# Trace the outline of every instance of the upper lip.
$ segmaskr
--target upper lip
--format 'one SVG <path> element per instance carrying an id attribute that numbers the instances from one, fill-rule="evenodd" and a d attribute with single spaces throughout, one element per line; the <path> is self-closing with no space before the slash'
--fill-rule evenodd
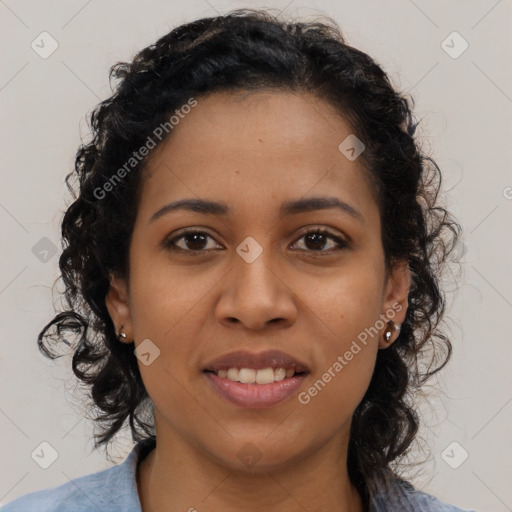
<path id="1" fill-rule="evenodd" d="M 247 351 L 238 351 L 229 353 L 221 356 L 211 361 L 205 366 L 204 371 L 211 371 L 226 370 L 230 368 L 244 368 L 257 369 L 274 368 L 294 369 L 296 373 L 307 372 L 308 368 L 304 363 L 281 351 L 277 350 L 269 350 L 258 353 L 251 353 Z"/>

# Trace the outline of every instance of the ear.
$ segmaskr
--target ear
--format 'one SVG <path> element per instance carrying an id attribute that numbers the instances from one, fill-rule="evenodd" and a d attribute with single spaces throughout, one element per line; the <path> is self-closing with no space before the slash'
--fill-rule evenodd
<path id="1" fill-rule="evenodd" d="M 113 323 L 117 336 L 121 330 L 126 335 L 126 339 L 119 338 L 120 342 L 131 343 L 133 340 L 133 331 L 128 296 L 128 287 L 125 279 L 111 273 L 110 280 L 110 285 L 105 299 L 107 308 Z"/>
<path id="2" fill-rule="evenodd" d="M 381 318 L 384 319 L 385 325 L 379 337 L 379 348 L 386 348 L 398 338 L 399 332 L 399 327 L 392 332 L 390 340 L 387 343 L 384 338 L 384 333 L 388 327 L 388 322 L 391 321 L 397 326 L 401 325 L 405 319 L 408 305 L 408 299 L 411 280 L 411 276 L 407 260 L 394 263 L 388 274 L 384 292 L 383 308 Z"/>

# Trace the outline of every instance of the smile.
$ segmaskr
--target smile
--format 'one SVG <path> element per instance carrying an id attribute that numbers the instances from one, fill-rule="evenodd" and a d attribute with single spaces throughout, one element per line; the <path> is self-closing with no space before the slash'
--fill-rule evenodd
<path id="1" fill-rule="evenodd" d="M 268 384 L 273 382 L 282 381 L 283 379 L 292 377 L 295 373 L 295 369 L 274 368 L 257 369 L 243 368 L 240 369 L 233 367 L 226 370 L 217 370 L 216 375 L 222 378 L 226 378 L 231 381 L 249 384 Z"/>
<path id="2" fill-rule="evenodd" d="M 203 368 L 203 374 L 214 391 L 222 398 L 240 407 L 251 408 L 266 408 L 277 404 L 297 393 L 310 371 L 304 363 L 288 354 L 278 350 L 269 350 L 258 353 L 253 353 L 246 351 L 232 352 L 216 358 Z"/>
<path id="3" fill-rule="evenodd" d="M 273 369 L 269 368 L 261 370 L 231 368 L 227 371 L 211 372 L 204 372 L 205 377 L 216 394 L 235 405 L 246 408 L 265 408 L 273 406 L 296 394 L 302 385 L 307 376 L 307 372 L 295 374 L 293 369 L 287 371 L 282 368 Z M 251 381 L 243 383 L 242 379 Z M 257 377 L 260 382 L 256 382 Z"/>

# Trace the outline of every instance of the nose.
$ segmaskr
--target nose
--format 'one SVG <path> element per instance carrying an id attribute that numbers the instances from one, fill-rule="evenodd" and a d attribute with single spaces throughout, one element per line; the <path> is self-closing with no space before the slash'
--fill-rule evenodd
<path id="1" fill-rule="evenodd" d="M 222 282 L 221 296 L 216 304 L 216 317 L 219 322 L 231 328 L 236 327 L 254 330 L 261 330 L 271 325 L 281 328 L 289 327 L 296 321 L 297 315 L 296 299 L 290 285 L 282 273 L 276 268 L 272 268 L 270 260 L 265 256 L 266 250 L 255 261 L 248 263 L 241 259 L 235 262 L 233 268 Z"/>

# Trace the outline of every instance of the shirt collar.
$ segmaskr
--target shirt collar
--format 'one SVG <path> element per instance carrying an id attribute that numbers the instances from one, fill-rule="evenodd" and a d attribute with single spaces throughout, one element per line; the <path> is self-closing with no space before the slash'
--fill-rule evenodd
<path id="1" fill-rule="evenodd" d="M 149 438 L 139 442 L 134 446 L 124 462 L 119 465 L 111 480 L 104 483 L 112 489 L 117 489 L 116 495 L 118 500 L 117 505 L 119 505 L 119 501 L 126 505 L 125 512 L 142 512 L 138 493 L 137 478 L 137 471 L 138 465 L 149 452 L 156 446 L 156 442 L 155 438 Z"/>

